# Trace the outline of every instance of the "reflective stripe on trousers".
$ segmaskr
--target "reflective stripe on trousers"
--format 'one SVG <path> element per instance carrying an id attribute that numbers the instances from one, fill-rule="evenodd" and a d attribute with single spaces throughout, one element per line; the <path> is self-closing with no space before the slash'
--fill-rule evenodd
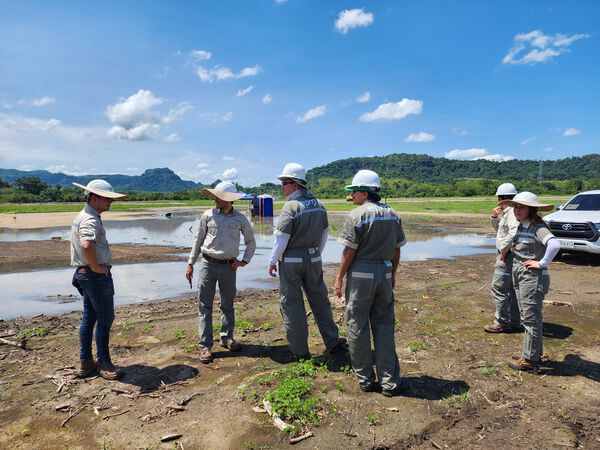
<path id="1" fill-rule="evenodd" d="M 284 254 L 279 264 L 280 288 L 280 308 L 291 352 L 296 355 L 309 355 L 308 338 L 308 327 L 302 290 L 305 293 L 315 321 L 327 349 L 333 348 L 339 341 L 338 328 L 334 321 L 328 297 L 328 291 L 323 280 L 321 254 L 315 249 L 288 249 Z"/>
<path id="2" fill-rule="evenodd" d="M 383 389 L 388 390 L 394 390 L 400 383 L 400 368 L 395 348 L 394 331 L 395 322 L 394 305 L 394 298 L 391 281 L 392 271 L 391 261 L 377 261 L 355 260 L 352 265 L 347 275 L 346 290 L 346 304 L 345 317 L 347 325 L 347 334 L 352 366 L 358 377 L 360 386 L 369 387 L 375 380 L 371 347 L 371 332 L 373 336 L 375 352 L 375 364 L 377 372 L 377 377 Z"/>
<path id="3" fill-rule="evenodd" d="M 514 287 L 521 313 L 522 321 L 525 330 L 523 346 L 523 357 L 530 360 L 539 362 L 543 351 L 543 320 L 542 313 L 544 296 L 548 291 L 550 282 L 550 278 L 547 269 L 527 269 L 520 260 L 515 259 L 513 263 L 513 271 L 512 269 Z"/>
<path id="4" fill-rule="evenodd" d="M 499 256 L 496 258 L 494 274 L 492 279 L 491 292 L 496 307 L 495 316 L 495 322 L 503 327 L 518 327 L 521 323 L 519 308 L 515 292 L 513 287 L 512 276 L 513 254 L 509 252 L 503 262 Z"/>

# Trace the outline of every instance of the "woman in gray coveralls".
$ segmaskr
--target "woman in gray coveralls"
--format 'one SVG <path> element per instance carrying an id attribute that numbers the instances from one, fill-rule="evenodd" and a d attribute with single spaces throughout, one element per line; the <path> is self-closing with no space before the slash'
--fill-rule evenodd
<path id="1" fill-rule="evenodd" d="M 409 382 L 400 378 L 400 368 L 395 348 L 394 331 L 395 322 L 393 289 L 400 256 L 400 249 L 406 242 L 400 219 L 392 208 L 380 202 L 380 178 L 374 171 L 360 169 L 345 190 L 351 192 L 353 203 L 359 206 L 351 211 L 337 240 L 345 246 L 336 279 L 334 289 L 337 296 L 342 297 L 342 286 L 344 275 L 348 274 L 345 293 L 346 299 L 346 308 L 347 336 L 352 366 L 358 377 L 361 389 L 366 392 L 381 391 L 382 394 L 389 397 L 401 394 L 409 388 Z M 373 369 L 373 361 L 371 349 L 371 332 L 374 340 L 376 375 Z"/>

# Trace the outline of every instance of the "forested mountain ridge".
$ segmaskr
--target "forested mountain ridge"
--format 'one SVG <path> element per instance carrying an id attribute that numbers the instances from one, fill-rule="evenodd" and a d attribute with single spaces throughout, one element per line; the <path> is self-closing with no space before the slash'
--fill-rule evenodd
<path id="1" fill-rule="evenodd" d="M 182 191 L 202 187 L 201 183 L 183 180 L 171 170 L 167 168 L 156 168 L 154 169 L 148 169 L 141 175 L 103 174 L 76 176 L 68 175 L 61 173 L 52 173 L 44 170 L 24 171 L 13 169 L 0 169 L 0 179 L 11 183 L 22 177 L 37 177 L 49 185 L 54 186 L 73 187 L 71 182 L 75 182 L 85 185 L 93 179 L 101 178 L 109 182 L 116 191 L 168 192 Z"/>
<path id="2" fill-rule="evenodd" d="M 457 179 L 474 178 L 483 178 L 497 180 L 530 181 L 538 179 L 540 164 L 542 168 L 542 180 L 592 179 L 600 177 L 600 154 L 591 154 L 580 157 L 575 157 L 556 160 L 520 160 L 497 162 L 480 159 L 476 160 L 455 160 L 444 158 L 437 158 L 426 155 L 406 154 L 402 153 L 383 156 L 350 158 L 334 161 L 328 164 L 311 169 L 307 173 L 308 181 L 315 181 L 323 178 L 344 179 L 351 178 L 358 170 L 365 169 L 375 170 L 382 178 L 403 179 L 413 181 L 432 183 L 448 183 Z"/>

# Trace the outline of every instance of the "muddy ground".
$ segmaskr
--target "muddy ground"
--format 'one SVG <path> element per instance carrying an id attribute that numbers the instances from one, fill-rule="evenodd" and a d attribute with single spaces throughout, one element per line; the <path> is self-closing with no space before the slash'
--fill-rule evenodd
<path id="1" fill-rule="evenodd" d="M 494 335 L 484 333 L 481 327 L 492 320 L 494 308 L 488 292 L 495 257 L 490 254 L 457 258 L 400 264 L 396 292 L 396 342 L 402 373 L 412 384 L 407 394 L 392 399 L 359 390 L 346 355 L 319 358 L 327 366 L 314 379 L 313 393 L 319 398 L 319 425 L 308 427 L 315 435 L 293 446 L 300 448 L 544 448 L 600 448 L 600 258 L 566 256 L 551 265 L 552 286 L 546 300 L 569 303 L 573 306 L 546 305 L 544 311 L 544 348 L 546 364 L 540 375 L 511 371 L 505 362 L 521 348 L 522 334 Z M 215 346 L 215 361 L 209 366 L 199 363 L 196 345 L 197 308 L 194 296 L 118 308 L 110 343 L 115 362 L 125 368 L 126 376 L 118 383 L 97 378 L 78 380 L 73 375 L 77 357 L 79 313 L 0 321 L 0 338 L 16 341 L 18 333 L 43 335 L 30 337 L 24 349 L 0 344 L 0 442 L 3 448 L 140 448 L 191 449 L 288 448 L 290 438 L 273 426 L 268 414 L 254 411 L 260 399 L 247 395 L 247 386 L 265 391 L 256 381 L 276 369 L 291 366 L 278 307 L 278 292 L 272 289 L 241 292 L 236 303 L 238 338 L 245 345 L 240 353 L 231 353 Z M 5 272 L 21 264 L 33 264 L 40 245 L 22 244 L 2 245 L 0 271 Z M 124 245 L 120 262 L 142 262 L 164 260 L 173 249 Z M 56 267 L 64 265 L 65 242 L 47 242 L 40 254 L 54 254 Z M 312 355 L 321 356 L 325 351 L 313 321 L 309 317 Z M 343 305 L 333 302 L 334 315 L 344 332 Z M 326 266 L 326 283 L 331 286 L 336 266 Z M 161 444 L 161 438 L 169 434 L 181 435 L 178 439 Z"/>

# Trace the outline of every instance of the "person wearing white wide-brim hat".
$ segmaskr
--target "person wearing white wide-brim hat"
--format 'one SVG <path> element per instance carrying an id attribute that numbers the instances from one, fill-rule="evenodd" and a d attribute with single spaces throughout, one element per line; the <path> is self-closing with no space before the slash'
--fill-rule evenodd
<path id="1" fill-rule="evenodd" d="M 221 319 L 220 337 L 221 346 L 232 351 L 238 351 L 242 346 L 233 337 L 235 324 L 234 301 L 236 294 L 236 270 L 247 265 L 253 256 L 256 247 L 254 235 L 248 219 L 233 207 L 233 203 L 246 195 L 238 190 L 233 182 L 224 181 L 211 188 L 202 189 L 207 197 L 214 199 L 216 207 L 204 212 L 200 218 L 193 246 L 189 256 L 185 275 L 191 287 L 195 263 L 201 254 L 202 256 L 198 285 L 200 362 L 208 364 L 214 359 L 211 350 L 213 343 L 212 311 L 217 282 L 219 286 Z M 244 237 L 245 249 L 242 259 L 239 260 L 240 233 Z"/>
<path id="2" fill-rule="evenodd" d="M 548 266 L 560 249 L 560 244 L 539 215 L 537 211 L 547 211 L 552 209 L 554 205 L 541 203 L 538 197 L 533 193 L 525 191 L 518 194 L 511 200 L 503 200 L 498 204 L 512 206 L 516 217 L 520 224 L 514 238 L 511 250 L 513 256 L 512 278 L 525 332 L 522 355 L 516 360 L 508 363 L 511 368 L 525 371 L 538 372 L 543 352 L 542 336 L 543 332 L 543 320 L 542 313 L 544 296 L 548 292 L 550 281 Z"/>
<path id="3" fill-rule="evenodd" d="M 513 256 L 510 250 L 515 235 L 519 226 L 519 222 L 514 215 L 513 208 L 507 205 L 496 205 L 492 211 L 491 222 L 496 234 L 496 245 L 498 253 L 495 263 L 490 292 L 495 305 L 495 314 L 493 322 L 484 326 L 484 330 L 489 333 L 512 333 L 522 331 L 520 313 L 512 281 L 512 264 Z M 510 200 L 517 195 L 517 190 L 512 183 L 504 183 L 497 187 L 496 195 L 499 202 L 503 200 Z"/>
<path id="4" fill-rule="evenodd" d="M 86 186 L 76 183 L 72 184 L 84 190 L 86 197 L 86 205 L 74 220 L 71 230 L 71 265 L 77 267 L 72 282 L 83 297 L 83 315 L 79 333 L 80 347 L 80 369 L 77 376 L 86 377 L 98 371 L 103 378 L 111 380 L 119 378 L 123 372 L 112 364 L 109 351 L 109 336 L 114 317 L 114 286 L 111 272 L 112 260 L 110 249 L 100 215 L 110 209 L 112 201 L 125 199 L 126 195 L 115 192 L 111 184 L 101 179 L 91 180 Z M 94 326 L 96 329 L 97 364 L 92 355 L 92 342 Z"/>
<path id="5" fill-rule="evenodd" d="M 345 343 L 339 337 L 339 330 L 334 320 L 328 296 L 328 291 L 323 279 L 322 262 L 321 256 L 328 237 L 328 224 L 327 211 L 323 205 L 306 187 L 306 170 L 301 164 L 294 162 L 285 165 L 281 174 L 277 177 L 281 182 L 283 192 L 287 199 L 283 206 L 275 232 L 275 242 L 269 261 L 268 274 L 274 278 L 279 270 L 280 288 L 280 307 L 289 347 L 293 357 L 298 360 L 311 358 L 308 342 L 308 328 L 304 298 L 305 294 L 327 351 L 333 354 L 345 351 Z"/>

